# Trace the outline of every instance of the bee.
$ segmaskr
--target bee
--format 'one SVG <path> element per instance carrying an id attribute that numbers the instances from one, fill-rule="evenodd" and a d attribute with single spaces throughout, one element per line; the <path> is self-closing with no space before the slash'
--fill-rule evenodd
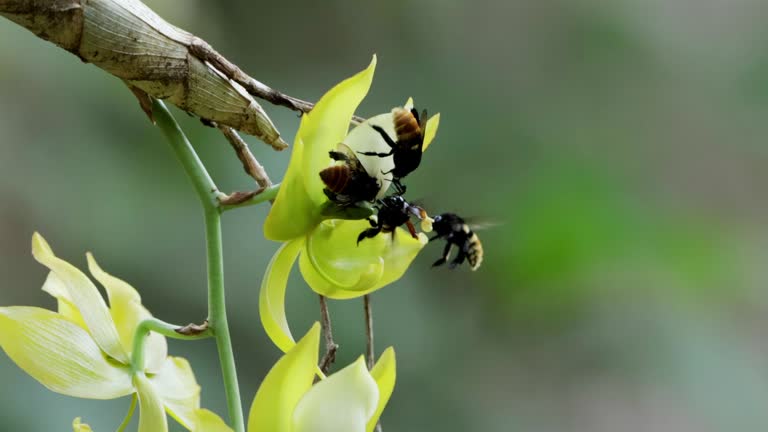
<path id="1" fill-rule="evenodd" d="M 429 240 L 445 239 L 446 243 L 442 257 L 433 264 L 433 267 L 442 265 L 449 259 L 453 246 L 457 246 L 459 251 L 456 257 L 451 261 L 450 266 L 452 269 L 463 263 L 466 259 L 473 271 L 478 269 L 482 262 L 483 256 L 483 250 L 482 245 L 477 235 L 473 232 L 468 224 L 460 217 L 453 213 L 443 213 L 435 217 L 432 224 L 433 229 L 436 235 Z"/>
<path id="2" fill-rule="evenodd" d="M 324 169 L 318 173 L 326 187 L 322 190 L 331 201 L 343 207 L 348 207 L 362 201 L 374 202 L 381 186 L 378 180 L 370 175 L 365 169 L 353 151 L 347 145 L 340 143 L 337 151 L 330 151 L 329 155 L 333 160 L 345 162 L 342 164 L 334 165 Z"/>
<path id="3" fill-rule="evenodd" d="M 392 182 L 398 195 L 404 194 L 406 189 L 400 180 L 416 169 L 420 164 L 423 150 L 424 134 L 427 118 L 426 110 L 422 111 L 421 115 L 414 109 L 409 110 L 399 107 L 392 109 L 396 141 L 391 138 L 384 129 L 377 125 L 371 125 L 382 137 L 391 150 L 387 153 L 369 152 L 360 152 L 361 155 L 385 157 L 393 156 L 394 168 L 388 172 L 382 174 L 392 174 Z"/>
<path id="4" fill-rule="evenodd" d="M 426 216 L 426 212 L 420 207 L 410 204 L 401 195 L 390 195 L 378 201 L 376 206 L 377 210 L 377 216 L 375 220 L 371 218 L 368 219 L 372 227 L 361 232 L 357 240 L 358 245 L 364 238 L 373 238 L 381 232 L 386 233 L 391 233 L 394 240 L 395 229 L 405 223 L 412 237 L 417 238 L 416 230 L 410 219 L 411 216 L 415 216 L 421 220 Z"/>

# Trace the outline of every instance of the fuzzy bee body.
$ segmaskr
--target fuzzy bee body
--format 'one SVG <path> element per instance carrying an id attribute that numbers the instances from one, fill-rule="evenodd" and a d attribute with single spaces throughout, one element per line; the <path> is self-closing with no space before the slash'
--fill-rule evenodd
<path id="1" fill-rule="evenodd" d="M 421 218 L 424 212 L 421 208 L 408 203 L 401 195 L 392 195 L 379 200 L 377 204 L 377 219 L 369 219 L 372 228 L 367 229 L 360 233 L 357 242 L 359 242 L 366 238 L 372 238 L 381 233 L 392 233 L 393 239 L 396 228 L 404 224 L 406 224 L 411 235 L 417 239 L 415 228 L 410 220 L 411 215 Z"/>
<path id="2" fill-rule="evenodd" d="M 441 258 L 436 261 L 432 266 L 439 266 L 445 263 L 449 259 L 453 246 L 457 247 L 459 251 L 457 255 L 450 263 L 451 269 L 461 264 L 466 260 L 473 271 L 479 268 L 483 259 L 483 251 L 482 244 L 479 238 L 462 218 L 455 214 L 451 213 L 444 213 L 435 217 L 432 225 L 436 235 L 429 240 L 443 239 L 447 241 Z"/>
<path id="3" fill-rule="evenodd" d="M 424 134 L 427 117 L 426 111 L 422 111 L 421 115 L 414 109 L 408 110 L 397 106 L 392 111 L 396 140 L 392 139 L 383 128 L 377 125 L 370 126 L 380 134 L 391 150 L 387 153 L 369 152 L 361 152 L 362 155 L 385 157 L 393 156 L 394 168 L 385 174 L 392 174 L 394 184 L 398 193 L 402 195 L 405 191 L 405 186 L 399 181 L 415 170 L 420 164 L 423 150 Z"/>
<path id="4" fill-rule="evenodd" d="M 369 174 L 349 147 L 342 143 L 339 147 L 339 151 L 329 151 L 330 158 L 345 163 L 331 166 L 322 170 L 319 175 L 326 187 L 322 190 L 330 200 L 341 206 L 351 206 L 362 201 L 374 202 L 380 188 L 378 180 Z"/>

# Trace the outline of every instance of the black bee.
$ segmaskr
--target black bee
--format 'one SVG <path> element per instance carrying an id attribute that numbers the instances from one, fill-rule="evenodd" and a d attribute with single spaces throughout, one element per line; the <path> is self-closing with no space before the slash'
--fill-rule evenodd
<path id="1" fill-rule="evenodd" d="M 330 151 L 329 155 L 333 160 L 346 162 L 343 164 L 331 166 L 322 170 L 319 174 L 326 187 L 322 190 L 331 201 L 343 207 L 352 206 L 359 202 L 364 201 L 374 202 L 381 186 L 377 179 L 371 176 L 365 169 L 355 154 L 347 145 L 340 143 L 338 147 L 339 151 Z"/>
<path id="2" fill-rule="evenodd" d="M 398 107 L 392 110 L 396 137 L 396 142 L 378 125 L 370 126 L 379 133 L 391 149 L 389 153 L 367 152 L 359 152 L 364 155 L 383 157 L 393 156 L 394 168 L 390 171 L 382 174 L 392 174 L 396 192 L 400 195 L 404 194 L 406 189 L 400 180 L 416 169 L 420 163 L 423 150 L 424 134 L 427 118 L 426 110 L 422 111 L 421 117 L 415 109 L 408 110 Z"/>
<path id="3" fill-rule="evenodd" d="M 406 224 L 411 235 L 415 238 L 417 238 L 416 230 L 410 220 L 411 215 L 422 219 L 426 213 L 420 207 L 410 204 L 401 195 L 390 195 L 378 201 L 376 207 L 378 211 L 376 220 L 368 218 L 372 228 L 367 229 L 360 233 L 357 240 L 358 245 L 364 238 L 373 238 L 381 232 L 388 233 L 392 233 L 392 237 L 394 238 L 396 228 L 404 224 Z"/>
<path id="4" fill-rule="evenodd" d="M 450 262 L 450 268 L 454 268 L 467 260 L 472 270 L 477 270 L 482 263 L 483 255 L 483 250 L 482 245 L 477 235 L 472 231 L 467 223 L 462 218 L 455 214 L 451 213 L 444 213 L 435 217 L 432 224 L 433 229 L 436 235 L 429 240 L 445 239 L 447 243 L 443 251 L 442 257 L 433 264 L 433 267 L 442 265 L 448 260 L 453 246 L 457 246 L 459 250 L 458 255 Z"/>

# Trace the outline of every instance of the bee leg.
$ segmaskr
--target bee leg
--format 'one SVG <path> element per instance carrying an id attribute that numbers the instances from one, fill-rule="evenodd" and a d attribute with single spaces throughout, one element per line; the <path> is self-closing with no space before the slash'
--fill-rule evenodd
<path id="1" fill-rule="evenodd" d="M 401 195 L 405 194 L 406 190 L 406 186 L 401 183 L 399 179 L 394 179 L 392 182 L 395 188 L 396 194 Z"/>
<path id="2" fill-rule="evenodd" d="M 464 250 L 460 250 L 458 254 L 454 260 L 450 263 L 449 267 L 452 269 L 456 268 L 459 265 L 463 263 L 467 255 L 465 251 Z"/>
<path id="3" fill-rule="evenodd" d="M 329 150 L 329 155 L 333 160 L 338 161 L 348 161 L 349 157 L 344 153 L 332 150 L 330 152 Z"/>
<path id="4" fill-rule="evenodd" d="M 357 244 L 359 245 L 359 244 L 363 239 L 368 238 L 372 238 L 376 236 L 382 230 L 379 228 L 369 228 L 371 229 L 367 229 L 360 233 L 357 240 Z"/>
<path id="5" fill-rule="evenodd" d="M 378 222 L 369 217 L 368 219 L 367 219 L 372 228 L 376 228 L 378 224 L 376 223 Z"/>
<path id="6" fill-rule="evenodd" d="M 407 222 L 406 220 L 406 225 L 412 237 L 416 239 L 419 236 L 417 236 L 415 228 L 413 224 L 409 219 Z"/>
<path id="7" fill-rule="evenodd" d="M 444 264 L 447 260 L 450 254 L 452 248 L 452 244 L 450 243 L 446 243 L 446 245 L 444 249 L 442 257 L 435 262 L 432 266 L 433 267 L 439 266 Z"/>
<path id="8" fill-rule="evenodd" d="M 396 148 L 396 144 L 386 132 L 379 126 L 375 125 L 371 125 L 371 127 L 379 133 L 385 141 L 388 146 L 393 149 Z"/>

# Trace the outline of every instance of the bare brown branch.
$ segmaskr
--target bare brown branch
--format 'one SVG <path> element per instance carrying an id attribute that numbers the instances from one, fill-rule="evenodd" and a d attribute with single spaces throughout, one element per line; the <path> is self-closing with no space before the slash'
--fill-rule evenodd
<path id="1" fill-rule="evenodd" d="M 321 327 L 326 343 L 326 352 L 319 366 L 322 372 L 327 374 L 327 373 L 330 368 L 331 364 L 335 361 L 335 357 L 338 346 L 333 339 L 330 317 L 326 299 L 323 295 L 319 295 L 321 314 Z"/>

